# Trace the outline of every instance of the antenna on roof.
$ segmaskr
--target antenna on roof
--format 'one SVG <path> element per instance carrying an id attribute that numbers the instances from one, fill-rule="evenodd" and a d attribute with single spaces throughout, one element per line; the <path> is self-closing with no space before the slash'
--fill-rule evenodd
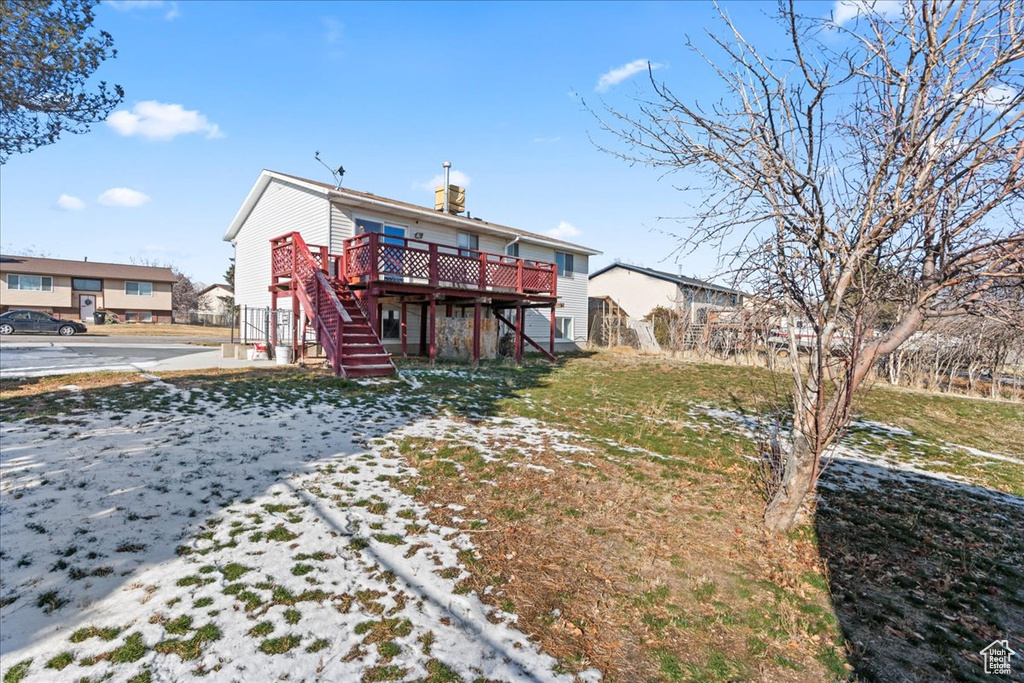
<path id="1" fill-rule="evenodd" d="M 342 181 L 345 171 L 344 166 L 339 166 L 336 170 L 327 165 L 320 157 L 318 149 L 315 153 L 314 157 L 317 161 L 331 172 L 336 182 L 336 189 L 341 189 Z"/>

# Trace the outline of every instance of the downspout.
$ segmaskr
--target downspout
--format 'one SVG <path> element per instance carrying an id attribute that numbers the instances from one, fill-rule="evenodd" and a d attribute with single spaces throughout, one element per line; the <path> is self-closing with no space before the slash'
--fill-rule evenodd
<path id="1" fill-rule="evenodd" d="M 509 255 L 508 252 L 509 247 L 518 244 L 522 236 L 518 235 L 515 238 L 505 244 L 504 250 L 506 256 Z"/>

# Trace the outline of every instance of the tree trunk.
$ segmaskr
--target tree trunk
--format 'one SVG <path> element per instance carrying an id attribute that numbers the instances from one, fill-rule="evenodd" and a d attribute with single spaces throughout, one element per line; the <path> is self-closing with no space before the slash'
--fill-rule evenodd
<path id="1" fill-rule="evenodd" d="M 780 486 L 766 508 L 764 517 L 766 526 L 770 531 L 779 534 L 787 533 L 796 526 L 797 516 L 807 494 L 813 490 L 816 469 L 815 464 L 819 454 L 813 452 L 806 437 L 798 433 L 794 426 L 793 442 L 787 458 Z"/>

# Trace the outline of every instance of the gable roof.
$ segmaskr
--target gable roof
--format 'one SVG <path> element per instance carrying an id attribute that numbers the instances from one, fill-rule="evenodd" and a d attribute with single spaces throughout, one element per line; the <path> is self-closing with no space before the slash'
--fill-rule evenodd
<path id="1" fill-rule="evenodd" d="M 621 268 L 635 272 L 654 278 L 670 282 L 682 286 L 698 289 L 702 289 L 746 296 L 742 291 L 693 278 L 623 263 L 614 263 L 591 274 L 588 279 L 592 279 L 605 273 L 615 268 Z"/>
<path id="2" fill-rule="evenodd" d="M 175 282 L 177 278 L 171 268 L 135 265 L 24 256 L 12 256 L 0 255 L 0 271 L 11 273 L 19 273 L 41 275 L 54 275 L 96 279 L 108 278 L 163 282 Z"/>
<path id="3" fill-rule="evenodd" d="M 197 293 L 197 296 L 201 296 L 215 289 L 220 288 L 232 293 L 233 295 L 233 288 L 227 284 L 220 283 L 216 284 L 213 284 L 206 287 Z"/>
<path id="4" fill-rule="evenodd" d="M 390 210 L 465 229 L 502 235 L 528 242 L 588 255 L 596 255 L 602 252 L 581 245 L 483 220 L 439 212 L 429 208 L 364 192 L 357 191 L 266 169 L 261 174 L 223 237 L 224 241 L 233 241 L 266 188 L 275 179 L 295 184 L 325 195 L 328 200 L 351 206 L 367 206 Z"/>

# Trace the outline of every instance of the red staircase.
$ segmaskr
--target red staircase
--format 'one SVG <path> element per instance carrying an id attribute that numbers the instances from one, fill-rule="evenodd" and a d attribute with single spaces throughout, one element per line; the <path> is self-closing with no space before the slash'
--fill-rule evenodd
<path id="1" fill-rule="evenodd" d="M 319 343 L 324 350 L 336 375 L 347 378 L 391 375 L 397 372 L 396 368 L 349 286 L 345 281 L 328 276 L 328 256 L 326 247 L 319 247 L 316 252 L 311 251 L 299 234 L 294 232 L 271 240 L 272 268 L 273 282 L 270 289 L 275 298 L 284 293 L 291 293 L 316 331 Z"/>

